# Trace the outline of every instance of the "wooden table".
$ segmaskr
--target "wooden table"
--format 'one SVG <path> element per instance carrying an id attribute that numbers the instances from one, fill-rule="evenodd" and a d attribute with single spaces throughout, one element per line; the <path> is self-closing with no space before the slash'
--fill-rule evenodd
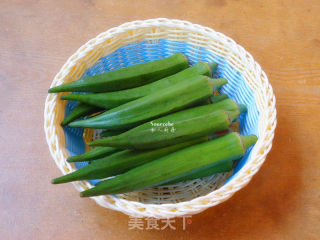
<path id="1" fill-rule="evenodd" d="M 0 84 L 0 123 L 1 131 L 0 144 L 1 148 L 0 175 L 0 239 L 7 239 L 159 239 L 238 239 L 307 240 L 320 238 L 320 126 L 319 122 L 320 86 L 320 4 L 319 0 L 266 1 L 206 0 L 136 1 L 113 0 L 25 1 L 1 0 L 0 5 Z M 268 75 L 277 98 L 278 124 L 274 145 L 264 165 L 248 185 L 226 202 L 195 216 L 188 222 L 186 230 L 181 229 L 182 219 L 177 219 L 175 224 L 176 230 L 129 230 L 129 218 L 124 214 L 102 208 L 89 199 L 81 199 L 72 184 L 53 186 L 49 181 L 60 174 L 49 153 L 43 129 L 43 110 L 48 88 L 53 78 L 67 58 L 84 43 L 99 33 L 128 21 L 161 17 L 183 19 L 210 27 L 231 37 L 248 50 L 261 65 Z"/>

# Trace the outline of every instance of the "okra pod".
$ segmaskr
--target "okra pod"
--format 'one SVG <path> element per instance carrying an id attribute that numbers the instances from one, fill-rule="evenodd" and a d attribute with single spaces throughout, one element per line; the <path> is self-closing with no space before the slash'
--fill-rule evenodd
<path id="1" fill-rule="evenodd" d="M 89 143 L 90 146 L 107 146 L 125 149 L 151 149 L 158 148 L 175 144 L 211 134 L 212 133 L 219 132 L 227 129 L 234 120 L 237 119 L 240 113 L 240 108 L 233 111 L 218 110 L 215 104 L 208 104 L 208 105 L 196 107 L 182 111 L 177 112 L 148 122 L 127 131 L 119 135 L 102 139 L 99 139 Z"/>
<path id="2" fill-rule="evenodd" d="M 89 161 L 101 158 L 112 154 L 121 150 L 116 148 L 110 147 L 96 147 L 82 154 L 74 156 L 69 157 L 67 160 L 69 162 L 76 162 Z"/>
<path id="3" fill-rule="evenodd" d="M 191 67 L 170 76 L 142 86 L 130 89 L 127 89 L 119 91 L 102 93 L 84 94 L 70 94 L 62 96 L 61 99 L 66 100 L 73 100 L 96 106 L 106 109 L 110 109 L 119 106 L 123 104 L 145 96 L 151 94 L 157 90 L 169 88 L 173 84 L 183 81 L 188 78 L 199 75 L 205 75 L 211 77 L 212 73 L 211 67 L 215 65 L 214 63 L 208 64 L 203 62 L 199 62 Z"/>
<path id="4" fill-rule="evenodd" d="M 175 112 L 208 98 L 213 93 L 213 89 L 219 87 L 228 81 L 225 79 L 211 79 L 205 76 L 198 76 L 187 79 L 186 81 L 174 84 L 169 89 L 162 89 L 151 94 L 127 103 L 88 119 L 74 122 L 69 124 L 70 127 L 78 127 L 95 128 L 115 130 L 133 127 L 147 121 L 170 113 Z"/>
<path id="5" fill-rule="evenodd" d="M 103 110 L 99 107 L 89 105 L 81 103 L 77 104 L 74 109 L 70 112 L 68 116 L 67 115 L 63 121 L 62 121 L 61 125 L 64 126 L 77 119 L 81 117 L 87 116 L 92 114 L 95 113 L 102 111 Z"/>
<path id="6" fill-rule="evenodd" d="M 178 53 L 163 59 L 138 64 L 93 76 L 85 77 L 75 81 L 57 86 L 49 89 L 49 93 L 66 92 L 109 92 L 141 86 L 146 84 L 176 73 L 188 67 L 188 60 L 182 53 Z"/>
<path id="7" fill-rule="evenodd" d="M 229 133 L 229 134 L 213 140 L 188 147 L 165 156 L 130 170 L 127 172 L 110 179 L 105 180 L 95 187 L 85 191 L 81 192 L 81 197 L 87 197 L 108 194 L 116 194 L 134 191 L 162 184 L 169 181 L 172 181 L 181 177 L 192 173 L 201 169 L 212 167 L 224 161 L 236 160 L 244 155 L 247 149 L 257 141 L 257 137 L 253 135 L 242 136 L 236 133 Z"/>
<path id="8" fill-rule="evenodd" d="M 192 173 L 189 174 L 167 182 L 161 185 L 170 185 L 185 181 L 192 180 L 199 178 L 201 178 L 213 175 L 214 174 L 220 173 L 227 172 L 231 171 L 233 168 L 233 161 L 224 161 L 220 163 L 211 167 L 205 168 L 206 169 L 201 169 Z"/>
<path id="9" fill-rule="evenodd" d="M 149 151 L 134 151 L 126 150 L 119 152 L 107 157 L 93 161 L 88 165 L 76 171 L 60 177 L 53 180 L 52 183 L 56 184 L 79 180 L 100 179 L 120 174 L 139 166 L 171 153 L 183 148 L 208 140 L 206 136 L 195 140 L 167 147 Z"/>

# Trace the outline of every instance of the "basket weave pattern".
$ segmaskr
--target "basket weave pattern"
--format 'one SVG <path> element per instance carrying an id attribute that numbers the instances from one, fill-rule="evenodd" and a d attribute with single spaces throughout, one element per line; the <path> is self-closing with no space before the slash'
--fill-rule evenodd
<path id="1" fill-rule="evenodd" d="M 185 21 L 164 19 L 152 19 L 150 20 L 130 22 L 102 33 L 82 46 L 75 54 L 71 56 L 53 80 L 51 87 L 79 79 L 88 69 L 96 64 L 99 59 L 112 53 L 124 46 L 145 41 L 152 43 L 157 43 L 162 39 L 190 44 L 196 47 L 203 48 L 226 60 L 233 68 L 240 73 L 245 82 L 253 92 L 255 104 L 259 112 L 257 133 L 259 137 L 258 141 L 251 151 L 249 158 L 245 164 L 230 181 L 222 185 L 229 175 L 222 174 L 199 180 L 184 183 L 163 189 L 150 189 L 140 192 L 115 196 L 111 195 L 92 197 L 99 205 L 126 213 L 130 216 L 163 218 L 194 214 L 202 211 L 209 207 L 216 205 L 228 199 L 237 191 L 246 185 L 254 174 L 259 170 L 272 146 L 272 142 L 276 125 L 276 118 L 275 99 L 272 88 L 265 74 L 249 53 L 231 39 L 220 33 L 216 32 L 209 28 L 189 23 Z M 44 116 L 44 127 L 51 155 L 64 175 L 76 170 L 76 166 L 65 161 L 69 156 L 66 146 L 64 131 L 60 124 L 64 117 L 65 101 L 60 100 L 61 94 L 49 94 L 46 100 Z M 92 188 L 91 184 L 86 181 L 80 181 L 72 183 L 80 191 Z M 199 194 L 199 186 L 207 191 Z M 179 198 L 178 192 L 186 195 Z"/>

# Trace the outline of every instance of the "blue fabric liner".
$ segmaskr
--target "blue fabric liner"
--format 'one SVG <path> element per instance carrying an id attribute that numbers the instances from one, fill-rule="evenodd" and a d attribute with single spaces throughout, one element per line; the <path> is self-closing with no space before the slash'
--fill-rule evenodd
<path id="1" fill-rule="evenodd" d="M 145 41 L 124 46 L 109 55 L 102 58 L 93 66 L 86 71 L 83 76 L 91 76 L 105 72 L 115 70 L 119 68 L 150 61 L 156 60 L 167 57 L 175 53 L 180 52 L 184 53 L 188 57 L 190 66 L 199 61 L 210 62 L 214 62 L 218 64 L 217 70 L 213 77 L 228 79 L 228 84 L 223 87 L 220 91 L 226 94 L 237 102 L 247 106 L 248 111 L 239 118 L 239 126 L 241 134 L 254 134 L 258 136 L 258 121 L 259 113 L 255 103 L 253 92 L 245 82 L 240 73 L 231 67 L 225 59 L 211 53 L 204 48 L 196 46 L 191 44 L 166 40 L 158 40 L 150 42 Z M 82 137 L 84 129 L 64 127 L 66 142 L 66 147 L 71 156 L 77 155 L 85 152 L 85 145 Z M 238 161 L 233 174 L 226 182 L 230 181 L 246 163 L 250 157 L 252 146 L 242 159 Z M 66 104 L 65 115 L 66 117 L 78 103 L 70 101 Z M 87 162 L 74 163 L 77 169 L 87 165 Z M 100 180 L 91 180 L 91 184 L 96 184 Z"/>

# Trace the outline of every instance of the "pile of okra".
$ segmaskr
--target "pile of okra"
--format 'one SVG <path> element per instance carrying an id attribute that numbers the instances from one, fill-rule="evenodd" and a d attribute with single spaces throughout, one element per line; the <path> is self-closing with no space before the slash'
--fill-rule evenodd
<path id="1" fill-rule="evenodd" d="M 92 188 L 81 193 L 81 197 L 88 197 L 109 194 L 118 194 L 130 192 L 152 187 L 170 185 L 219 173 L 232 171 L 235 164 L 257 140 L 256 135 L 248 135 L 244 136 L 232 131 L 230 126 L 238 120 L 240 114 L 244 114 L 247 110 L 245 105 L 239 104 L 226 95 L 216 94 L 222 86 L 229 83 L 226 78 L 212 78 L 218 64 L 212 63 L 198 62 L 189 67 L 188 58 L 180 52 L 166 58 L 125 67 L 93 76 L 85 77 L 78 80 L 50 88 L 48 93 L 70 92 L 60 98 L 64 100 L 70 100 L 79 102 L 60 125 L 73 128 L 83 128 L 102 129 L 101 138 L 89 142 L 90 150 L 82 154 L 67 158 L 69 163 L 87 161 L 88 165 L 66 175 L 53 179 L 52 183 L 56 184 L 82 180 L 90 180 L 97 179 L 101 181 Z"/>

